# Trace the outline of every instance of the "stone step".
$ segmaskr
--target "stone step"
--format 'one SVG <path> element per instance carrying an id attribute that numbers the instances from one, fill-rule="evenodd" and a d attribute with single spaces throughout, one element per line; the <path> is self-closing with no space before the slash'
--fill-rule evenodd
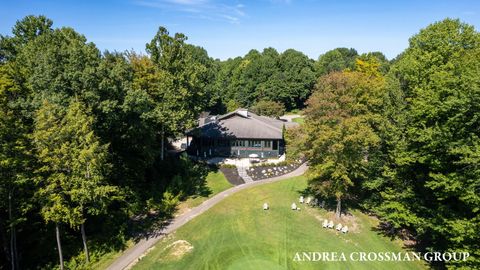
<path id="1" fill-rule="evenodd" d="M 237 166 L 237 171 L 239 175 L 244 181 L 245 183 L 252 182 L 253 182 L 253 179 L 248 175 L 245 167 Z"/>

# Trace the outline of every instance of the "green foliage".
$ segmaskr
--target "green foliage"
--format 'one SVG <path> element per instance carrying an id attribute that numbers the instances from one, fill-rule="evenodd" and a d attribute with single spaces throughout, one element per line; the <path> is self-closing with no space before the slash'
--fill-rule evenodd
<path id="1" fill-rule="evenodd" d="M 41 175 L 39 182 L 38 197 L 42 205 L 42 214 L 46 222 L 65 223 L 76 229 L 85 222 L 87 215 L 97 215 L 103 212 L 111 201 L 118 199 L 119 188 L 104 184 L 104 177 L 108 172 L 109 167 L 106 162 L 107 150 L 107 145 L 100 144 L 92 129 L 93 118 L 88 115 L 89 111 L 82 103 L 73 101 L 65 112 L 57 105 L 45 102 L 37 113 L 33 138 L 36 146 L 38 159 L 43 165 L 38 169 Z"/>
<path id="2" fill-rule="evenodd" d="M 356 50 L 352 48 L 348 49 L 349 48 L 337 48 L 327 52 L 324 54 L 319 56 L 318 60 L 315 64 L 315 70 L 319 76 L 327 74 L 331 72 L 347 70 L 353 70 L 355 63 L 355 59 L 357 58 L 358 54 Z"/>
<path id="3" fill-rule="evenodd" d="M 233 99 L 232 99 L 227 102 L 226 107 L 227 112 L 232 112 L 238 109 L 239 107 L 240 109 L 240 104 L 238 103 Z"/>
<path id="4" fill-rule="evenodd" d="M 304 132 L 303 127 L 293 127 L 285 130 L 284 137 L 286 143 L 287 159 L 289 160 L 298 158 L 302 156 L 303 155 L 304 147 L 303 147 L 307 137 L 307 134 Z"/>
<path id="5" fill-rule="evenodd" d="M 479 228 L 480 221 L 479 217 L 480 201 L 478 189 L 480 144 L 478 130 L 479 122 L 480 78 L 479 74 L 480 36 L 473 27 L 456 20 L 447 19 L 428 26 L 410 39 L 410 45 L 391 69 L 399 83 L 393 84 L 390 96 L 391 104 L 395 105 L 390 124 L 397 128 L 386 134 L 390 140 L 389 162 L 385 173 L 388 177 L 386 182 L 379 182 L 382 201 L 377 210 L 397 228 L 408 228 L 428 247 L 436 250 L 457 251 L 471 251 L 471 258 L 468 262 L 446 263 L 454 267 L 462 266 L 469 267 L 478 266 L 478 254 L 480 239 L 471 231 Z"/>
<path id="6" fill-rule="evenodd" d="M 147 46 L 147 52 L 150 54 L 152 63 L 155 67 L 156 87 L 146 89 L 154 92 L 148 93 L 155 103 L 155 108 L 146 116 L 163 128 L 166 135 L 171 135 L 175 136 L 183 133 L 186 129 L 191 128 L 196 124 L 197 117 L 209 104 L 209 100 L 206 99 L 207 91 L 205 78 L 210 76 L 207 69 L 210 63 L 205 63 L 208 57 L 203 49 L 193 47 L 185 43 L 187 39 L 185 35 L 177 33 L 173 36 L 169 36 L 168 32 L 165 28 L 160 27 L 156 35 Z"/>
<path id="7" fill-rule="evenodd" d="M 13 36 L 12 37 L 0 35 L 0 63 L 9 60 L 13 60 L 26 44 L 40 36 L 53 31 L 51 27 L 53 23 L 52 21 L 44 16 L 37 16 L 29 15 L 18 21 L 16 23 L 12 30 Z"/>
<path id="8" fill-rule="evenodd" d="M 61 28 L 41 35 L 25 45 L 18 55 L 16 61 L 20 69 L 25 70 L 24 87 L 32 92 L 32 97 L 31 110 L 34 111 L 40 107 L 44 99 L 54 102 L 66 107 L 71 97 L 78 96 L 89 102 L 97 95 L 93 92 L 96 88 L 96 67 L 99 65 L 100 53 L 93 43 L 86 43 L 86 38 L 70 28 Z"/>
<path id="9" fill-rule="evenodd" d="M 316 90 L 309 99 L 305 111 L 305 122 L 303 129 L 305 140 L 303 147 L 310 164 L 310 185 L 318 194 L 324 197 L 335 197 L 340 206 L 340 200 L 350 195 L 349 190 L 366 178 L 366 166 L 369 154 L 378 146 L 380 139 L 375 131 L 375 124 L 379 117 L 378 113 L 381 105 L 381 99 L 384 89 L 384 81 L 382 77 L 371 76 L 371 74 L 358 72 L 334 72 L 320 78 L 316 86 Z M 291 133 L 287 143 L 292 141 Z M 337 215 L 341 211 L 337 207 Z M 294 135 L 300 131 L 294 131 Z"/>
<path id="10" fill-rule="evenodd" d="M 272 117 L 277 117 L 277 118 L 285 114 L 285 109 L 282 103 L 266 100 L 260 100 L 252 107 L 251 108 L 252 111 L 257 114 Z"/>
<path id="11" fill-rule="evenodd" d="M 237 167 L 236 165 L 232 164 L 221 164 L 220 167 L 223 168 L 227 168 L 236 169 Z"/>
<path id="12" fill-rule="evenodd" d="M 162 212 L 166 213 L 168 215 L 172 215 L 175 210 L 177 205 L 179 201 L 180 194 L 176 195 L 173 195 L 171 192 L 167 191 L 163 193 L 163 197 L 161 207 Z"/>
<path id="13" fill-rule="evenodd" d="M 384 54 L 380 52 L 368 52 L 370 53 L 366 53 L 359 55 L 356 59 L 356 61 L 360 60 L 364 62 L 375 63 L 376 68 L 373 70 L 376 70 L 382 74 L 387 74 L 390 68 L 390 63 Z M 358 69 L 358 62 L 356 62 L 356 66 Z"/>
<path id="14" fill-rule="evenodd" d="M 252 50 L 242 58 L 238 57 L 220 63 L 219 71 L 215 83 L 215 89 L 222 94 L 224 104 L 234 99 L 240 106 L 249 107 L 262 100 L 269 100 L 282 103 L 285 108 L 289 110 L 296 108 L 302 108 L 304 101 L 308 98 L 315 80 L 313 61 L 300 52 L 290 49 L 280 54 L 274 48 L 265 48 L 262 53 Z"/>

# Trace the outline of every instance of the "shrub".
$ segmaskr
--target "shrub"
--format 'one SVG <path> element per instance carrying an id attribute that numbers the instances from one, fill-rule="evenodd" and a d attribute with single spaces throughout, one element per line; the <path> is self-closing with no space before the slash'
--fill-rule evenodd
<path id="1" fill-rule="evenodd" d="M 221 164 L 220 167 L 223 168 L 227 168 L 236 169 L 236 165 L 232 164 Z"/>
<path id="2" fill-rule="evenodd" d="M 278 102 L 266 100 L 261 100 L 256 103 L 251 109 L 254 113 L 261 115 L 272 117 L 277 117 L 282 116 L 285 112 L 285 108 L 283 104 Z"/>

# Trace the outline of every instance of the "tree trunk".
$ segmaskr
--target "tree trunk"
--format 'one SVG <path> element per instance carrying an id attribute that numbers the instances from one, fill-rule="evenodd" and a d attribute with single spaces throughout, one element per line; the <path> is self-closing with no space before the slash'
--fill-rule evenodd
<path id="1" fill-rule="evenodd" d="M 82 223 L 81 226 L 81 231 L 82 239 L 84 250 L 86 261 L 88 264 L 90 261 L 89 254 L 88 250 L 86 233 L 85 232 L 85 223 Z M 90 175 L 89 164 L 87 161 L 86 172 L 85 177 L 88 179 L 90 179 Z M 84 214 L 83 207 L 82 205 L 82 214 Z"/>
<path id="2" fill-rule="evenodd" d="M 337 218 L 340 218 L 341 214 L 341 197 L 337 197 L 337 200 L 336 213 Z"/>
<path id="3" fill-rule="evenodd" d="M 63 256 L 62 251 L 61 243 L 60 238 L 60 233 L 59 224 L 57 223 L 55 224 L 56 236 L 57 243 L 59 258 L 60 266 L 60 270 L 63 270 L 64 268 Z"/>
<path id="4" fill-rule="evenodd" d="M 12 205 L 12 191 L 10 191 L 9 194 L 9 201 L 8 205 L 10 229 L 10 251 L 11 269 L 13 270 L 17 269 L 16 256 L 16 241 L 15 226 L 13 222 Z"/>
<path id="5" fill-rule="evenodd" d="M 19 261 L 17 249 L 17 242 L 16 233 L 16 229 L 17 228 L 13 227 L 13 234 L 14 242 L 13 240 L 14 247 L 14 251 L 15 263 L 16 269 L 20 269 L 19 265 Z"/>
<path id="6" fill-rule="evenodd" d="M 86 261 L 88 263 L 90 262 L 88 248 L 87 244 L 87 240 L 86 236 L 84 223 L 82 223 L 81 226 L 81 230 L 82 238 L 84 249 Z"/>
<path id="7" fill-rule="evenodd" d="M 2 243 L 3 253 L 4 257 L 5 255 L 5 262 L 10 262 L 11 258 L 10 257 L 10 253 L 8 245 L 8 241 L 7 239 L 6 232 L 5 234 L 3 228 L 1 228 L 0 231 L 0 242 Z M 0 223 L 1 225 L 1 220 Z"/>

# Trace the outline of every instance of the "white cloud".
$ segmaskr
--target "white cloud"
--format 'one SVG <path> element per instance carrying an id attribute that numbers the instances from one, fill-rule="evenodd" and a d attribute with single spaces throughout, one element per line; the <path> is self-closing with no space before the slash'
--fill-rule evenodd
<path id="1" fill-rule="evenodd" d="M 225 21 L 236 24 L 240 23 L 240 19 L 246 15 L 243 10 L 245 6 L 242 4 L 234 4 L 234 5 L 223 3 L 219 1 L 209 0 L 135 0 L 134 3 L 141 6 L 168 10 L 172 10 L 184 13 L 188 13 L 191 18 L 221 21 Z"/>

